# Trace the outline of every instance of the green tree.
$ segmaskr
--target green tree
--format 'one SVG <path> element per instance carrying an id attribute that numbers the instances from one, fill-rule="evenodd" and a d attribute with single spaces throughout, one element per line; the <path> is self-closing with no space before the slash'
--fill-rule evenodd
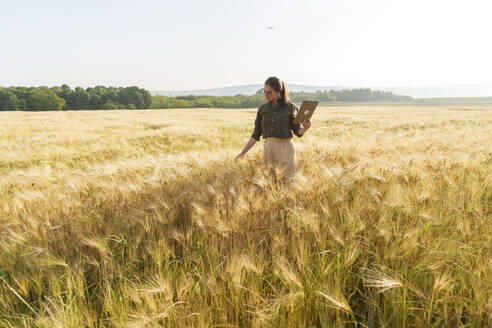
<path id="1" fill-rule="evenodd" d="M 13 92 L 6 88 L 0 87 L 0 110 L 15 110 L 19 109 L 20 102 L 16 95 Z"/>
<path id="2" fill-rule="evenodd" d="M 103 98 L 104 103 L 107 103 L 118 104 L 118 89 L 114 87 L 108 87 L 105 92 Z"/>
<path id="3" fill-rule="evenodd" d="M 111 109 L 117 109 L 119 108 L 118 104 L 110 102 L 107 102 L 103 105 L 102 109 L 108 110 Z"/>
<path id="4" fill-rule="evenodd" d="M 27 109 L 27 98 L 31 89 L 26 87 L 11 87 L 7 89 L 12 92 L 13 92 L 18 99 L 19 100 L 19 104 L 18 109 L 23 110 Z"/>
<path id="5" fill-rule="evenodd" d="M 73 105 L 73 90 L 67 85 L 65 84 L 61 86 L 62 87 L 56 86 L 51 88 L 57 95 L 59 97 L 65 100 L 65 104 L 63 108 L 64 109 L 72 109 Z"/>
<path id="6" fill-rule="evenodd" d="M 151 96 L 149 92 L 145 89 L 141 89 L 135 86 L 123 88 L 119 89 L 119 103 L 126 106 L 126 108 L 130 108 L 129 105 L 131 104 L 135 106 L 136 108 L 140 109 L 149 108 L 151 104 Z"/>
<path id="7" fill-rule="evenodd" d="M 80 87 L 76 87 L 73 93 L 73 101 L 72 105 L 73 107 L 71 109 L 79 110 L 84 109 L 88 109 L 89 107 L 89 100 L 90 96 L 89 93 L 82 88 Z"/>
<path id="8" fill-rule="evenodd" d="M 99 86 L 95 88 L 90 87 L 86 89 L 86 91 L 89 95 L 89 100 L 88 109 L 94 110 L 97 109 L 101 109 L 103 106 L 104 102 L 103 97 L 105 93 L 105 87 Z"/>
<path id="9" fill-rule="evenodd" d="M 74 92 L 68 85 L 64 84 L 61 87 L 61 91 L 59 94 L 57 93 L 58 96 L 64 99 L 66 104 L 65 105 L 64 109 L 69 109 L 69 110 L 73 109 L 74 97 Z"/>
<path id="10" fill-rule="evenodd" d="M 65 100 L 57 96 L 56 92 L 45 86 L 41 87 L 31 89 L 27 98 L 27 110 L 61 110 L 65 104 Z"/>
<path id="11" fill-rule="evenodd" d="M 193 101 L 192 100 L 193 106 L 193 107 L 198 108 L 211 108 L 215 107 L 210 98 L 208 97 L 201 97 L 197 99 Z"/>

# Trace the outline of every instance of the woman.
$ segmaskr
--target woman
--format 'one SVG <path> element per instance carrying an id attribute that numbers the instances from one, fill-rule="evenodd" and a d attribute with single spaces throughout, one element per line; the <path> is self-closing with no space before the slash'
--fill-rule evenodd
<path id="1" fill-rule="evenodd" d="M 295 177 L 296 169 L 296 153 L 294 144 L 292 140 L 293 133 L 300 138 L 311 127 L 310 119 L 302 122 L 302 126 L 293 122 L 298 109 L 294 104 L 290 102 L 288 91 L 284 82 L 282 82 L 276 77 L 269 77 L 265 82 L 263 90 L 265 97 L 268 102 L 260 106 L 257 113 L 254 130 L 249 140 L 239 155 L 235 159 L 240 159 L 259 141 L 261 134 L 265 140 L 264 147 L 264 162 L 267 164 L 277 164 L 284 172 L 284 180 L 290 181 Z"/>

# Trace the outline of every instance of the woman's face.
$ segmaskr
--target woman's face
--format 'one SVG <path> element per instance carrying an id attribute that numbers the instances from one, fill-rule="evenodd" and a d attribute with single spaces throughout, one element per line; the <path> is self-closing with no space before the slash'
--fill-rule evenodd
<path id="1" fill-rule="evenodd" d="M 265 84 L 263 89 L 266 100 L 270 102 L 273 102 L 278 100 L 280 96 L 280 92 L 275 91 L 270 85 L 266 84 Z"/>

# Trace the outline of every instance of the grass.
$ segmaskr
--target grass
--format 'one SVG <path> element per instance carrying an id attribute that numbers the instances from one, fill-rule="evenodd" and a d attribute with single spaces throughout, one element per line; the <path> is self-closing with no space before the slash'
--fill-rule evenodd
<path id="1" fill-rule="evenodd" d="M 137 111 L 23 112 L 0 113 L 0 327 L 436 327 L 485 327 L 492 324 L 492 107 L 392 106 L 319 107 L 313 118 L 313 126 L 302 139 L 295 139 L 299 172 L 296 184 L 281 185 L 278 172 L 262 166 L 262 144 L 254 147 L 243 162 L 233 161 L 252 133 L 256 109 L 180 109 Z"/>

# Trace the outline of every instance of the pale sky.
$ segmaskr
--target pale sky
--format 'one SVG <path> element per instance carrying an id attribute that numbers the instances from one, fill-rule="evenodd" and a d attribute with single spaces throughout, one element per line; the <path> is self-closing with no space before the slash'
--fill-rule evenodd
<path id="1" fill-rule="evenodd" d="M 289 83 L 322 86 L 348 85 L 353 86 L 420 86 L 492 82 L 492 44 L 490 40 L 492 29 L 492 0 L 348 0 L 261 1 L 257 0 L 211 0 L 139 1 L 117 0 L 54 1 L 0 0 L 0 86 L 51 86 L 65 84 L 86 87 L 99 85 L 124 86 L 136 85 L 149 90 L 187 90 L 262 83 L 272 74 Z"/>

